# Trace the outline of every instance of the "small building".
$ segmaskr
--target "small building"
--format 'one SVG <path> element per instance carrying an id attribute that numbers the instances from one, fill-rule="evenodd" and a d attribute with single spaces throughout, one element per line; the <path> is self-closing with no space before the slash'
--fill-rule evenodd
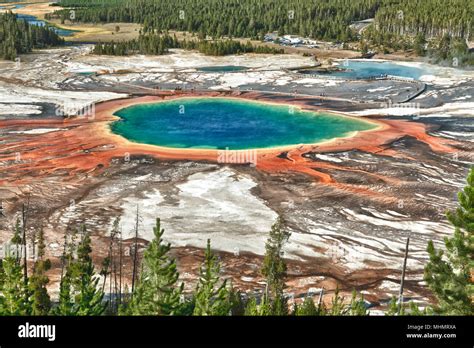
<path id="1" fill-rule="evenodd" d="M 289 42 L 289 44 L 293 45 L 302 44 L 303 42 L 302 38 L 298 37 L 299 36 L 290 35 L 287 35 L 283 36 L 283 39 Z"/>

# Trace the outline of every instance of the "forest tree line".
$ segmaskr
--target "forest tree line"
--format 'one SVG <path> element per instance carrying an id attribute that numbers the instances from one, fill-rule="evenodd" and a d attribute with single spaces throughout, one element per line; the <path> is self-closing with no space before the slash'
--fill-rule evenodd
<path id="1" fill-rule="evenodd" d="M 272 227 L 265 245 L 265 253 L 260 271 L 266 283 L 259 297 L 240 293 L 229 279 L 223 279 L 221 273 L 221 263 L 208 241 L 194 291 L 190 294 L 184 294 L 184 284 L 180 281 L 176 259 L 170 255 L 171 245 L 163 241 L 164 231 L 158 218 L 154 230 L 154 236 L 140 259 L 138 249 L 138 228 L 139 214 L 137 208 L 134 244 L 129 254 L 132 258 L 131 287 L 123 279 L 124 251 L 119 219 L 115 219 L 109 240 L 108 253 L 102 263 L 101 270 L 97 271 L 92 259 L 91 237 L 83 225 L 74 232 L 66 233 L 64 238 L 58 300 L 52 302 L 47 287 L 50 280 L 46 273 L 51 269 L 51 261 L 45 258 L 46 243 L 41 228 L 29 237 L 33 243 L 34 262 L 32 270 L 28 272 L 26 252 L 27 236 L 25 225 L 25 207 L 22 211 L 22 219 L 17 220 L 11 243 L 18 247 L 17 252 L 5 256 L 0 263 L 0 315 L 71 315 L 78 316 L 101 315 L 211 315 L 215 316 L 240 315 L 262 316 L 269 315 L 370 315 L 364 299 L 354 291 L 351 300 L 345 301 L 337 288 L 329 306 L 309 295 L 301 302 L 290 306 L 286 292 L 287 266 L 284 256 L 284 248 L 290 236 L 282 219 L 278 218 Z M 467 185 L 458 195 L 459 207 L 446 215 L 454 228 L 454 235 L 445 238 L 445 250 L 437 250 L 431 240 L 428 244 L 429 261 L 425 267 L 424 279 L 437 301 L 435 305 L 421 310 L 412 301 L 408 304 L 398 302 L 394 296 L 386 312 L 387 315 L 423 315 L 430 314 L 453 315 L 474 315 L 474 285 L 474 167 L 467 177 Z M 107 278 L 110 284 L 106 290 Z"/>
<path id="2" fill-rule="evenodd" d="M 14 60 L 19 54 L 28 53 L 37 48 L 44 48 L 63 44 L 64 40 L 58 36 L 52 28 L 45 26 L 30 25 L 24 20 L 18 19 L 16 15 L 10 12 L 0 14 L 0 57 L 9 60 Z"/>
<path id="3" fill-rule="evenodd" d="M 72 21 L 97 23 L 118 22 L 130 22 L 143 24 L 144 32 L 172 30 L 189 32 L 197 34 L 202 38 L 209 36 L 215 38 L 228 37 L 262 39 L 266 33 L 276 31 L 282 34 L 297 34 L 303 36 L 331 40 L 351 41 L 355 36 L 348 26 L 354 21 L 373 17 L 380 5 L 384 2 L 394 0 L 334 0 L 330 1 L 312 0 L 228 0 L 224 1 L 208 0 L 106 0 L 102 1 L 92 0 L 62 0 L 57 4 L 66 8 L 47 15 L 47 18 L 57 18 L 64 22 L 71 21 L 71 10 L 75 10 Z"/>
<path id="4" fill-rule="evenodd" d="M 329 2 L 317 0 L 300 1 L 294 0 L 231 0 L 223 2 L 212 0 L 179 0 L 171 2 L 163 0 L 62 0 L 59 4 L 67 8 L 50 14 L 46 18 L 60 18 L 64 21 L 105 22 L 136 22 L 144 25 L 137 39 L 124 42 L 97 44 L 95 54 L 128 55 L 133 53 L 150 54 L 166 54 L 170 48 L 196 49 L 208 55 L 223 55 L 253 52 L 260 53 L 281 53 L 279 49 L 240 43 L 230 39 L 234 37 L 246 37 L 261 39 L 267 32 L 278 31 L 280 35 L 293 34 L 328 40 L 348 41 L 359 40 L 361 49 L 365 54 L 369 49 L 387 53 L 394 51 L 414 51 L 417 55 L 432 57 L 436 63 L 446 63 L 453 66 L 474 65 L 474 53 L 470 51 L 467 42 L 474 37 L 474 2 L 469 0 L 337 0 Z M 43 48 L 64 43 L 52 28 L 32 25 L 16 18 L 13 13 L 0 14 L 0 57 L 12 60 L 19 54 L 31 52 L 33 48 Z M 191 40 L 179 42 L 168 37 L 158 35 L 170 29 L 187 31 L 197 35 L 199 41 Z M 352 31 L 348 26 L 355 21 L 375 17 L 374 23 L 360 33 Z M 211 36 L 214 40 L 207 40 Z"/>
<path id="5" fill-rule="evenodd" d="M 454 61 L 454 65 L 474 65 L 474 54 L 469 51 L 467 41 L 474 38 L 474 2 L 470 0 L 338 0 L 331 1 L 311 0 L 302 1 L 294 0 L 177 0 L 172 2 L 165 0 L 62 0 L 57 4 L 66 8 L 47 15 L 50 18 L 59 18 L 62 22 L 73 21 L 98 23 L 115 22 L 131 22 L 143 24 L 143 33 L 154 33 L 172 30 L 191 32 L 203 40 L 210 37 L 214 39 L 227 38 L 249 38 L 262 40 L 265 34 L 276 31 L 279 35 L 292 34 L 321 40 L 344 42 L 355 42 L 359 39 L 361 51 L 375 50 L 387 53 L 400 50 L 413 51 L 419 55 L 432 57 L 437 63 Z M 350 25 L 357 21 L 374 17 L 374 23 L 360 32 L 351 29 Z M 123 51 L 122 47 L 118 47 L 119 52 Z"/>
<path id="6" fill-rule="evenodd" d="M 405 36 L 389 33 L 383 33 L 376 31 L 371 27 L 366 30 L 360 40 L 362 53 L 366 53 L 370 49 L 386 53 L 390 53 L 394 51 L 412 51 L 418 56 L 431 58 L 435 63 L 449 65 L 456 67 L 474 65 L 474 53 L 469 48 L 465 39 L 458 37 L 454 37 L 449 34 L 445 34 L 440 38 L 432 38 L 428 39 L 423 33 L 418 33 L 415 37 Z"/>
<path id="7" fill-rule="evenodd" d="M 190 50 L 197 50 L 202 53 L 207 55 L 220 56 L 235 54 L 252 53 L 282 54 L 285 50 L 266 46 L 257 46 L 253 45 L 249 42 L 243 43 L 233 40 L 222 40 L 216 41 L 202 40 L 198 41 L 194 40 L 178 40 L 175 35 L 173 37 L 167 34 L 162 35 L 158 34 L 149 33 L 147 34 L 140 34 L 138 38 L 126 41 L 119 42 L 99 43 L 94 46 L 93 53 L 100 55 L 111 55 L 122 56 L 134 54 L 161 55 L 168 53 L 170 48 L 180 48 Z"/>
<path id="8" fill-rule="evenodd" d="M 208 0 L 91 0 L 62 0 L 57 4 L 66 8 L 49 14 L 50 18 L 59 18 L 63 21 L 71 20 L 71 9 L 74 9 L 74 21 L 99 23 L 104 22 L 133 22 L 143 24 L 145 32 L 151 31 L 174 30 L 185 31 L 219 38 L 224 36 L 233 37 L 261 38 L 265 33 L 277 31 L 281 34 L 291 34 L 327 40 L 352 41 L 358 35 L 348 28 L 353 22 L 375 17 L 374 29 L 382 34 L 416 35 L 422 33 L 428 37 L 441 37 L 445 34 L 471 40 L 474 36 L 474 3 L 470 0 L 336 0 L 329 1 L 313 0 L 228 0 L 224 1 Z"/>
<path id="9" fill-rule="evenodd" d="M 389 6 L 382 7 L 377 11 L 374 23 L 364 31 L 360 40 L 364 51 L 370 46 L 385 53 L 401 50 L 405 51 L 412 50 L 419 56 L 426 56 L 432 58 L 437 63 L 446 63 L 452 66 L 474 65 L 474 53 L 470 52 L 468 45 L 468 40 L 474 40 L 474 2 L 461 0 L 414 0 L 401 4 L 393 3 Z"/>
<path id="10" fill-rule="evenodd" d="M 470 40 L 474 39 L 474 2 L 470 0 L 403 0 L 405 1 L 390 2 L 378 9 L 375 16 L 375 29 L 383 34 L 388 33 L 397 34 L 401 36 L 406 35 L 416 36 L 421 33 L 428 38 L 435 37 L 440 38 L 447 34 L 453 37 Z"/>

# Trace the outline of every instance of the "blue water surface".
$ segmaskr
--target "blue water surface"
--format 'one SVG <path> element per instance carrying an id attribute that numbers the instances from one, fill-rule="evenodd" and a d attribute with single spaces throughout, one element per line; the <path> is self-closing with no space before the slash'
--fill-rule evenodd
<path id="1" fill-rule="evenodd" d="M 347 136 L 352 132 L 373 129 L 374 125 L 365 121 L 327 113 L 318 113 L 300 110 L 288 105 L 275 105 L 257 102 L 225 98 L 184 98 L 169 101 L 135 105 L 120 110 L 114 113 L 122 119 L 113 123 L 111 127 L 112 131 L 134 142 L 177 148 L 245 149 L 264 148 L 292 145 L 315 143 L 339 137 Z"/>
<path id="2" fill-rule="evenodd" d="M 339 62 L 338 67 L 345 70 L 339 71 L 324 72 L 315 70 L 302 70 L 299 72 L 306 74 L 314 74 L 330 76 L 338 78 L 351 79 L 366 79 L 382 77 L 389 75 L 404 78 L 419 80 L 421 76 L 425 75 L 429 73 L 424 69 L 417 67 L 400 65 L 392 62 L 369 61 L 364 61 L 346 60 L 348 61 Z"/>
<path id="3" fill-rule="evenodd" d="M 21 14 L 17 14 L 17 18 L 22 20 L 26 20 L 30 25 L 44 26 L 48 24 L 43 20 L 39 20 L 36 16 Z M 61 36 L 72 36 L 76 31 L 59 28 L 54 26 L 49 26 L 54 29 L 57 34 Z"/>
<path id="4" fill-rule="evenodd" d="M 205 72 L 229 72 L 242 71 L 247 69 L 247 67 L 241 66 L 227 65 L 229 66 L 211 66 L 198 68 L 197 70 Z"/>
<path id="5" fill-rule="evenodd" d="M 14 5 L 10 5 L 10 7 L 7 6 L 9 5 L 2 5 L 1 4 L 0 9 L 4 9 L 8 7 L 9 10 L 13 10 L 22 8 L 26 6 L 28 4 L 16 4 Z"/>

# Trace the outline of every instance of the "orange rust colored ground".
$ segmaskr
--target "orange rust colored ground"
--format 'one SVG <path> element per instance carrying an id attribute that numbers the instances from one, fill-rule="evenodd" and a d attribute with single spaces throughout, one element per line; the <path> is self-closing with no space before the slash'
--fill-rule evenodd
<path id="1" fill-rule="evenodd" d="M 59 131 L 42 134 L 10 134 L 0 138 L 7 141 L 0 145 L 0 161 L 7 164 L 0 177 L 0 184 L 19 185 L 33 179 L 66 172 L 65 180 L 73 180 L 74 174 L 96 175 L 109 166 L 113 158 L 124 158 L 128 155 L 149 155 L 160 159 L 206 161 L 216 163 L 218 158 L 218 151 L 205 149 L 175 149 L 151 145 L 134 143 L 110 131 L 109 124 L 119 118 L 112 114 L 123 107 L 141 103 L 149 103 L 184 97 L 233 97 L 272 103 L 292 104 L 307 110 L 322 111 L 323 109 L 306 104 L 304 98 L 300 98 L 296 101 L 289 97 L 282 97 L 277 100 L 269 99 L 264 94 L 255 92 L 244 93 L 204 92 L 160 92 L 157 95 L 109 101 L 97 104 L 95 110 L 95 117 L 91 118 L 76 117 L 63 119 L 21 120 L 8 120 L 0 121 L 0 128 L 18 131 L 40 128 L 59 128 Z M 451 153 L 457 151 L 452 146 L 454 141 L 428 135 L 426 126 L 420 123 L 398 120 L 377 120 L 365 118 L 363 119 L 377 124 L 378 128 L 370 131 L 358 132 L 351 137 L 336 139 L 322 143 L 266 149 L 257 149 L 257 170 L 272 173 L 298 172 L 311 176 L 320 183 L 333 185 L 359 193 L 372 195 L 376 194 L 357 187 L 339 184 L 328 174 L 317 169 L 355 170 L 321 161 L 312 161 L 301 156 L 310 151 L 321 153 L 357 150 L 389 156 L 405 156 L 387 147 L 390 143 L 404 136 L 411 136 L 428 145 L 434 152 Z M 385 177 L 372 173 L 365 173 L 395 185 L 398 179 Z M 286 151 L 288 156 L 277 156 Z M 21 156 L 19 162 L 17 152 Z"/>

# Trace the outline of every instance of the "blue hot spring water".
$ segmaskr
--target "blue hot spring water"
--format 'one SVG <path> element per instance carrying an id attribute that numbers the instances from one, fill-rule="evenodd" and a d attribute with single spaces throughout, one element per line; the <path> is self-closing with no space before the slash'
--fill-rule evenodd
<path id="1" fill-rule="evenodd" d="M 374 124 L 361 120 L 328 113 L 304 111 L 289 105 L 275 105 L 266 103 L 226 98 L 182 98 L 168 101 L 130 106 L 115 112 L 121 119 L 111 124 L 111 128 L 113 132 L 135 142 L 175 148 L 240 149 L 268 148 L 281 146 L 316 143 L 340 137 L 348 136 L 351 132 L 369 130 L 375 128 Z"/>

